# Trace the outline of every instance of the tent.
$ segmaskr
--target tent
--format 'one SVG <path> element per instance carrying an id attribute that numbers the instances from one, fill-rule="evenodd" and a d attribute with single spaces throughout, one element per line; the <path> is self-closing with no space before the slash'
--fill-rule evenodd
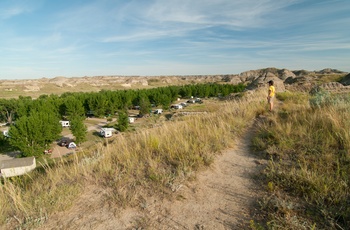
<path id="1" fill-rule="evenodd" d="M 77 146 L 74 142 L 70 142 L 67 147 L 67 148 L 71 149 L 69 148 L 76 148 Z"/>

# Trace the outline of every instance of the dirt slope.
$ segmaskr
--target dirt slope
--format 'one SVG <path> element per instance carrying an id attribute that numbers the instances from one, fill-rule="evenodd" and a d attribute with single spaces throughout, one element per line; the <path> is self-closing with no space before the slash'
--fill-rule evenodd
<path id="1" fill-rule="evenodd" d="M 101 198 L 104 191 L 97 188 L 87 188 L 85 193 L 71 209 L 64 213 L 60 213 L 50 219 L 39 229 L 99 229 L 103 230 L 110 229 L 213 229 L 217 230 L 224 229 L 249 229 L 249 220 L 252 220 L 251 214 L 257 204 L 255 204 L 258 194 L 258 187 L 251 178 L 258 173 L 262 166 L 250 152 L 249 146 L 253 129 L 251 127 L 242 138 L 238 138 L 236 148 L 225 151 L 222 155 L 218 156 L 211 168 L 198 174 L 197 180 L 185 183 L 179 187 L 173 200 L 166 200 L 161 201 L 156 198 L 151 197 L 146 200 L 142 201 L 139 209 L 126 209 L 119 213 L 114 213 L 106 206 L 101 206 Z"/>

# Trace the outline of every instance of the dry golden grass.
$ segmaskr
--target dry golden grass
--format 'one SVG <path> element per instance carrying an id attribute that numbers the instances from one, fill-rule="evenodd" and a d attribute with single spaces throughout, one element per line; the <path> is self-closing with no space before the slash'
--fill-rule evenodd
<path id="1" fill-rule="evenodd" d="M 19 177 L 4 179 L 0 187 L 0 200 L 2 207 L 0 210 L 0 215 L 2 223 L 11 218 L 17 219 L 19 225 L 23 225 L 29 220 L 34 220 L 43 218 L 46 215 L 55 211 L 64 210 L 71 205 L 74 199 L 82 189 L 82 182 L 78 181 L 79 175 L 83 174 L 84 170 L 78 168 L 77 159 L 72 157 L 71 161 L 74 163 L 70 163 L 66 159 L 62 159 L 53 165 L 45 162 L 38 167 L 36 171 L 23 177 Z"/>
<path id="2" fill-rule="evenodd" d="M 242 102 L 231 102 L 229 103 L 221 103 L 221 106 L 215 105 L 208 110 L 218 107 L 216 112 L 211 113 L 178 117 L 170 122 L 166 122 L 152 129 L 140 130 L 135 134 L 131 134 L 118 136 L 114 142 L 99 150 L 104 156 L 94 169 L 96 180 L 104 186 L 111 188 L 112 186 L 114 193 L 110 196 L 117 202 L 124 205 L 129 204 L 135 204 L 142 188 L 146 187 L 164 193 L 171 190 L 178 182 L 193 176 L 195 171 L 211 164 L 214 159 L 215 154 L 218 154 L 221 150 L 232 146 L 234 137 L 240 134 L 244 128 L 255 115 L 254 110 L 254 104 L 242 104 Z"/>

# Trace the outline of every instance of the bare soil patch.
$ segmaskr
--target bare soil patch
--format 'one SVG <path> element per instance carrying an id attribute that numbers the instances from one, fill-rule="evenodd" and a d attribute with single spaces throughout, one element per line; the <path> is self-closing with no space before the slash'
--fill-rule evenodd
<path id="1" fill-rule="evenodd" d="M 115 207 L 108 207 L 104 201 L 103 190 L 94 186 L 88 187 L 71 209 L 51 216 L 47 222 L 40 227 L 40 229 L 142 229 L 249 229 L 249 223 L 256 207 L 256 201 L 259 196 L 259 186 L 255 183 L 253 178 L 258 175 L 263 166 L 250 151 L 250 142 L 253 131 L 251 127 L 242 137 L 237 140 L 236 148 L 227 150 L 217 157 L 210 169 L 198 173 L 195 181 L 185 182 L 177 187 L 172 199 L 161 199 L 157 197 L 150 197 L 140 200 L 139 208 L 129 208 L 115 212 Z"/>

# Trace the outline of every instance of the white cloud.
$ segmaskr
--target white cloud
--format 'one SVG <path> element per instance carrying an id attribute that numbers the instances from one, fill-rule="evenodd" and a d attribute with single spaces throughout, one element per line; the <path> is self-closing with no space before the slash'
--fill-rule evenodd
<path id="1" fill-rule="evenodd" d="M 288 25 L 291 21 L 284 20 L 276 21 L 276 13 L 280 16 L 285 8 L 298 2 L 297 0 L 284 1 L 262 0 L 264 1 L 249 0 L 243 1 L 219 0 L 215 1 L 209 0 L 181 0 L 175 1 L 155 0 L 153 3 L 137 1 L 131 1 L 118 6 L 114 1 L 104 1 L 100 5 L 100 1 L 75 7 L 71 9 L 59 14 L 58 20 L 55 29 L 60 32 L 67 31 L 74 33 L 92 34 L 105 38 L 101 39 L 104 42 L 127 41 L 136 41 L 163 38 L 169 36 L 184 36 L 194 31 L 208 29 L 217 27 L 225 27 L 226 29 L 239 31 L 257 28 L 263 28 L 267 26 Z M 271 20 L 276 22 L 271 24 Z"/>
<path id="2" fill-rule="evenodd" d="M 42 0 L 30 1 L 16 0 L 13 0 L 9 1 L 0 1 L 0 19 L 3 20 L 9 19 L 13 17 L 20 16 L 20 15 L 32 12 L 38 8 L 42 4 Z"/>
<path id="3" fill-rule="evenodd" d="M 7 19 L 17 15 L 19 15 L 27 10 L 18 7 L 14 7 L 9 9 L 4 9 L 0 10 L 0 18 L 3 19 Z"/>
<path id="4" fill-rule="evenodd" d="M 24 6 L 13 6 L 8 8 L 2 9 L 0 9 L 0 19 L 8 19 L 13 17 L 18 16 L 25 13 L 28 13 L 32 11 L 33 10 Z"/>
<path id="5" fill-rule="evenodd" d="M 281 1 L 265 0 L 261 1 L 253 0 L 238 1 L 226 0 L 218 0 L 214 1 L 210 0 L 195 0 L 187 1 L 189 0 L 172 1 L 156 0 L 155 3 L 144 10 L 144 18 L 158 22 L 173 22 L 184 23 L 213 26 L 218 25 L 224 25 L 239 28 L 245 28 L 250 27 L 255 28 L 266 24 L 266 20 L 263 18 L 276 11 L 284 8 L 289 5 L 293 4 L 298 1 L 293 0 L 287 1 Z"/>
<path id="6" fill-rule="evenodd" d="M 286 26 L 286 20 L 274 22 L 275 25 L 270 23 L 277 20 L 275 14 L 281 14 L 285 8 L 296 3 L 300 0 L 279 1 L 267 0 L 260 1 L 254 0 L 239 1 L 223 0 L 211 1 L 213 0 L 182 0 L 174 1 L 156 0 L 151 4 L 146 4 L 143 2 L 140 8 L 140 1 L 133 1 L 124 6 L 122 11 L 111 11 L 118 12 L 119 16 L 115 18 L 117 24 L 122 21 L 132 24 L 131 28 L 110 27 L 108 33 L 101 36 L 100 42 L 129 42 L 153 40 L 166 38 L 183 37 L 185 41 L 193 38 L 197 36 L 207 39 L 221 36 L 219 31 L 215 31 L 216 28 L 225 29 L 227 34 L 229 31 L 251 31 L 257 28 L 261 29 L 267 27 L 273 26 L 280 27 Z M 234 39 L 228 34 L 221 40 L 228 41 Z M 244 40 L 239 44 L 246 46 Z M 198 31 L 206 31 L 205 35 Z M 256 46 L 249 43 L 248 46 Z"/>

